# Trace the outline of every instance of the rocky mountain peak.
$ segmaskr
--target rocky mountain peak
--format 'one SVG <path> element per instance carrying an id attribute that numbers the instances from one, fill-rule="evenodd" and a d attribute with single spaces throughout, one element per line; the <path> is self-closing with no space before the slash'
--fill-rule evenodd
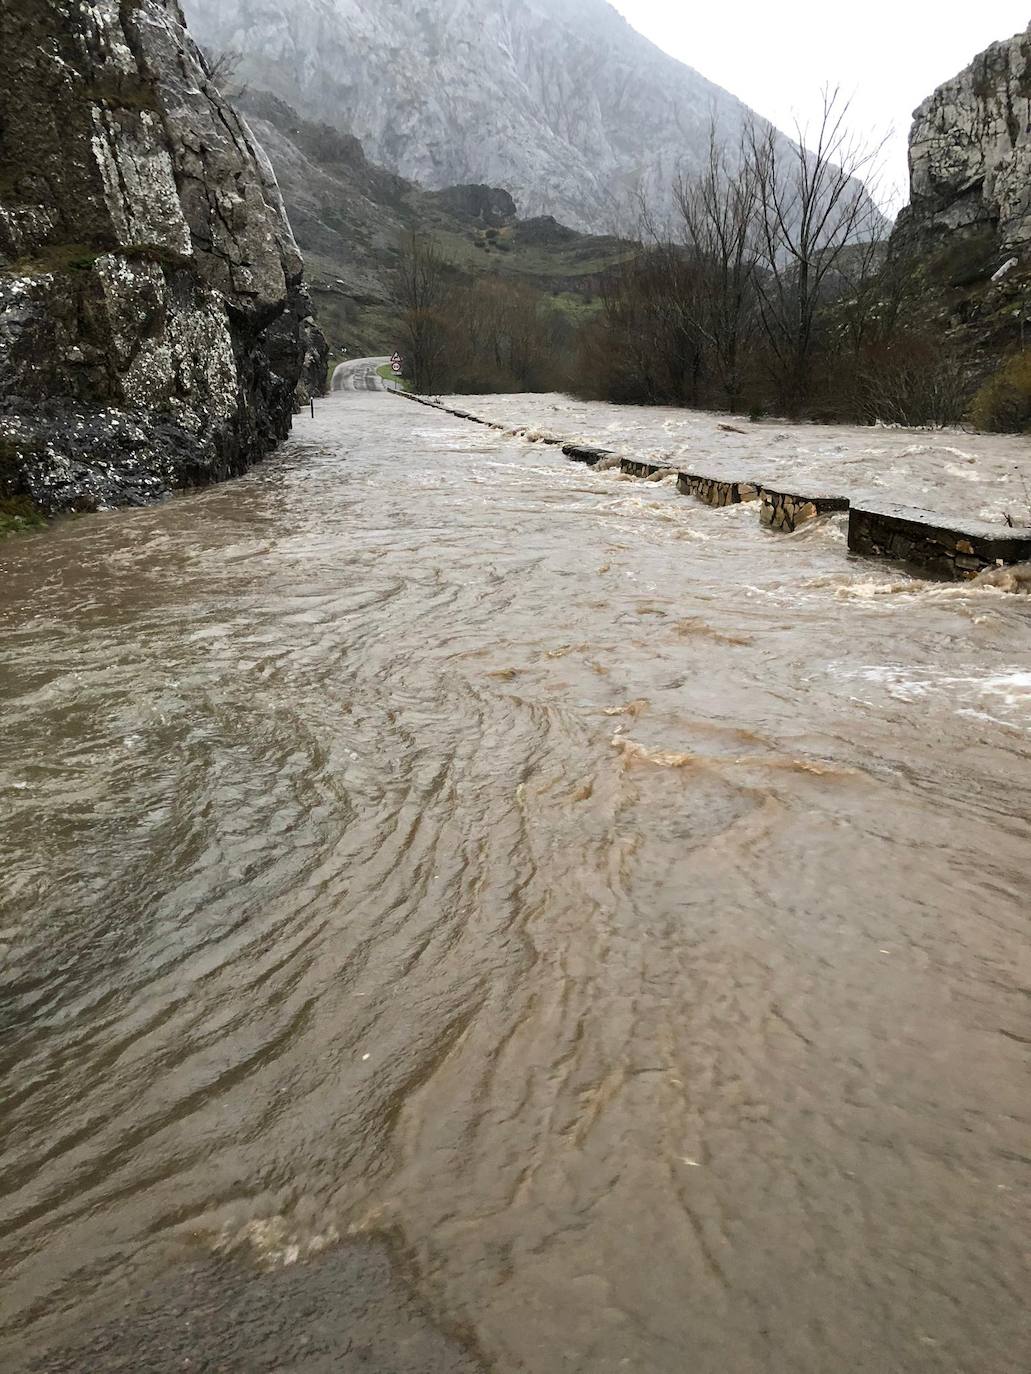
<path id="1" fill-rule="evenodd" d="M 430 188 L 475 184 L 506 187 L 524 216 L 551 215 L 582 230 L 608 232 L 621 221 L 632 194 L 643 189 L 658 208 L 668 205 L 676 173 L 696 167 L 705 153 L 712 118 L 732 140 L 750 113 L 740 101 L 641 37 L 605 0 L 283 0 L 185 0 L 192 28 L 204 45 L 243 54 L 242 76 L 255 86 L 273 91 L 305 115 L 350 130 L 361 140 L 370 159 Z"/>

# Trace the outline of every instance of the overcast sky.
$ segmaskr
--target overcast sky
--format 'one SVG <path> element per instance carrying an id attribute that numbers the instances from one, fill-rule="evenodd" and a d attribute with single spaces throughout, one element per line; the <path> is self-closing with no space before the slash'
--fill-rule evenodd
<path id="1" fill-rule="evenodd" d="M 783 129 L 791 132 L 793 116 L 811 120 L 819 110 L 821 86 L 838 85 L 852 97 L 855 128 L 881 136 L 895 130 L 886 150 L 885 184 L 899 188 L 895 198 L 881 194 L 894 210 L 908 199 L 907 140 L 913 110 L 935 87 L 958 72 L 993 41 L 1011 36 L 1031 23 L 1031 0 L 861 0 L 847 5 L 824 0 L 612 0 L 633 26 L 656 44 L 735 95 Z"/>

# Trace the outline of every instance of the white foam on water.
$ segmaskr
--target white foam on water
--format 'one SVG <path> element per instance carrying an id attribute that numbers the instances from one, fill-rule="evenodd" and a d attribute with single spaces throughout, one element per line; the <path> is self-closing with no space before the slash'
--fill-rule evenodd
<path id="1" fill-rule="evenodd" d="M 890 698 L 905 702 L 916 702 L 930 698 L 952 699 L 955 713 L 965 715 L 980 714 L 976 703 L 986 698 L 993 699 L 997 704 L 1012 709 L 1031 729 L 1031 670 L 1016 668 L 988 676 L 951 674 L 939 669 L 897 664 L 871 665 L 858 669 L 839 663 L 826 664 L 828 675 L 847 681 L 861 681 L 883 689 Z M 1014 724 L 1011 718 L 1002 723 Z"/>
<path id="2" fill-rule="evenodd" d="M 964 466 L 946 463 L 942 469 L 949 475 L 971 483 L 980 483 L 985 481 L 986 477 L 973 466 L 975 460 L 971 459 Z M 1007 480 L 1003 476 L 1000 480 Z"/>
<path id="3" fill-rule="evenodd" d="M 214 1253 L 228 1254 L 247 1249 L 259 1267 L 265 1269 L 285 1268 L 316 1255 L 340 1241 L 340 1233 L 335 1223 L 331 1222 L 318 1228 L 281 1215 L 252 1219 L 237 1228 L 228 1223 L 209 1242 Z"/>
<path id="4" fill-rule="evenodd" d="M 1002 696 L 1007 705 L 1031 704 L 1031 671 L 1017 671 L 1000 675 L 987 679 L 982 685 L 982 691 L 987 694 Z"/>

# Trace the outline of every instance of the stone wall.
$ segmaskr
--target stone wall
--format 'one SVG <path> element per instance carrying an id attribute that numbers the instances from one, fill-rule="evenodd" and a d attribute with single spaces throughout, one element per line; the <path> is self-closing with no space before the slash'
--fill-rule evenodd
<path id="1" fill-rule="evenodd" d="M 683 494 L 691 495 L 711 506 L 720 507 L 753 501 L 759 496 L 758 488 L 751 482 L 721 479 L 683 472 L 678 472 L 678 490 Z"/>
<path id="2" fill-rule="evenodd" d="M 588 445 L 568 443 L 562 445 L 562 451 L 564 455 L 574 461 L 580 462 L 588 466 L 596 466 L 601 462 L 613 456 L 613 451 Z"/>
<path id="3" fill-rule="evenodd" d="M 822 515 L 848 511 L 850 506 L 849 498 L 824 494 L 795 493 L 763 487 L 761 491 L 760 523 L 771 530 L 786 533 L 794 532 L 798 527 Z"/>
<path id="4" fill-rule="evenodd" d="M 624 474 L 650 480 L 663 477 L 674 471 L 669 464 L 658 462 L 641 460 L 623 457 L 620 461 L 620 469 Z"/>
<path id="5" fill-rule="evenodd" d="M 137 0 L 84 5 L 72 0 L 22 0 L 0 7 L 0 497 L 27 499 L 45 513 L 143 501 L 174 487 L 238 474 L 287 434 L 297 402 L 324 388 L 326 352 L 304 289 L 302 265 L 271 168 L 247 127 L 212 86 L 200 54 L 187 33 L 177 0 Z"/>
<path id="6" fill-rule="evenodd" d="M 975 520 L 954 521 L 935 513 L 886 503 L 852 506 L 849 520 L 848 545 L 851 552 L 893 559 L 950 580 L 970 580 L 989 570 L 1031 560 L 1031 529 L 1012 529 Z"/>

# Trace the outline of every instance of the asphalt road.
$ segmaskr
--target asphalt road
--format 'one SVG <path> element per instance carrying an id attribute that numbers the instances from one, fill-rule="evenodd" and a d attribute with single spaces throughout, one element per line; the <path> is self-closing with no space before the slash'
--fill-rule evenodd
<path id="1" fill-rule="evenodd" d="M 378 374 L 378 369 L 391 361 L 386 357 L 353 360 L 340 364 L 334 371 L 332 383 L 332 391 L 383 391 L 389 389 L 387 384 Z"/>

